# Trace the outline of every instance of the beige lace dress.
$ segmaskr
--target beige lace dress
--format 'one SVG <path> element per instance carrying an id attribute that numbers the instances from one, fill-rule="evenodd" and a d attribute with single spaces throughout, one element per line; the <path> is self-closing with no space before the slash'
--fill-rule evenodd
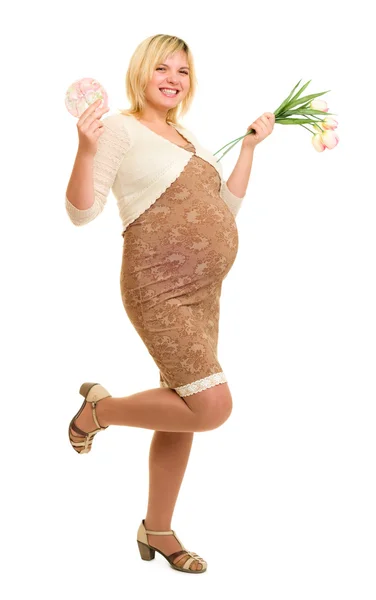
<path id="1" fill-rule="evenodd" d="M 220 195 L 220 176 L 212 165 L 194 154 L 178 177 L 155 202 L 123 231 L 123 250 L 120 279 L 120 285 L 123 304 L 129 318 L 145 344 L 160 372 L 159 386 L 172 387 L 182 398 L 227 381 L 217 356 L 218 332 L 222 283 L 235 261 L 238 249 L 238 233 L 234 215 Z M 195 153 L 195 146 L 189 142 L 183 148 Z"/>

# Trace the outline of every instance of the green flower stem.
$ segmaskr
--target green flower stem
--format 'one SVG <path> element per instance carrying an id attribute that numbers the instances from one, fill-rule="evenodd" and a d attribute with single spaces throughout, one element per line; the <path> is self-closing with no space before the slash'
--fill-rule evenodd
<path id="1" fill-rule="evenodd" d="M 308 128 L 304 125 L 302 124 L 299 125 L 301 126 L 308 130 L 311 134 L 315 135 L 317 132 L 313 132 Z"/>
<path id="2" fill-rule="evenodd" d="M 217 162 L 219 162 L 232 148 L 233 147 L 242 139 L 248 135 L 255 132 L 256 131 L 252 129 L 244 135 L 237 139 L 235 141 L 222 155 L 218 160 Z M 221 150 L 218 150 L 214 155 L 218 153 Z M 226 147 L 225 145 L 223 148 Z"/>
<path id="3" fill-rule="evenodd" d="M 316 120 L 316 124 L 318 122 L 323 122 L 324 119 L 322 119 L 316 116 L 312 115 L 313 120 L 314 119 L 318 119 Z"/>
<path id="4" fill-rule="evenodd" d="M 234 145 L 239 141 L 241 140 L 239 139 L 243 139 L 241 138 L 245 136 L 240 136 L 242 137 L 237 138 L 234 140 L 233 140 L 226 144 L 215 153 L 216 154 L 221 151 L 221 150 L 234 143 Z"/>
<path id="5" fill-rule="evenodd" d="M 214 153 L 214 155 L 219 153 L 222 150 L 231 144 L 232 144 L 226 151 L 222 156 L 221 158 L 234 146 L 242 139 L 247 135 L 248 135 L 251 133 L 255 133 L 255 131 L 254 129 L 250 129 L 246 134 L 239 137 L 234 140 L 233 140 L 224 146 Z"/>

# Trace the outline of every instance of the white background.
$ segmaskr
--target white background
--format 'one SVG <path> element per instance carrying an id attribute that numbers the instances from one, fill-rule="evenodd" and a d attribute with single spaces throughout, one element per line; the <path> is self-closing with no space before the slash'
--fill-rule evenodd
<path id="1" fill-rule="evenodd" d="M 2 132 L 3 152 L 1 242 L 2 272 L 2 547 L 2 585 L 7 600 L 35 596 L 42 600 L 75 598 L 171 598 L 244 597 L 259 600 L 375 600 L 375 357 L 375 291 L 374 80 L 372 21 L 365 0 L 354 5 L 245 2 L 130 3 L 108 2 L 19 3 L 5 13 L 2 38 Z M 102 215 L 84 227 L 74 227 L 65 212 L 64 197 L 77 148 L 76 119 L 64 108 L 65 91 L 74 80 L 87 76 L 97 78 L 108 91 L 112 112 L 129 106 L 125 93 L 125 75 L 131 55 L 140 41 L 158 32 L 181 36 L 192 48 L 200 84 L 191 111 L 183 121 L 213 153 L 241 133 L 265 111 L 274 111 L 298 81 L 312 80 L 305 93 L 325 92 L 330 112 L 338 113 L 340 145 L 320 154 L 313 149 L 310 134 L 302 127 L 276 125 L 272 134 L 256 148 L 247 195 L 238 214 L 239 252 L 222 289 L 219 356 L 235 405 L 230 419 L 217 430 L 195 434 L 190 460 L 171 525 L 186 547 L 208 560 L 208 571 L 197 579 L 172 569 L 159 553 L 151 563 L 140 560 L 135 532 L 146 513 L 150 430 L 115 426 L 95 437 L 91 454 L 78 456 L 68 443 L 68 423 L 81 404 L 79 387 L 83 381 L 101 382 L 116 397 L 159 386 L 158 370 L 125 313 L 120 297 L 121 224 L 112 192 Z M 241 148 L 238 144 L 222 161 L 227 180 Z"/>

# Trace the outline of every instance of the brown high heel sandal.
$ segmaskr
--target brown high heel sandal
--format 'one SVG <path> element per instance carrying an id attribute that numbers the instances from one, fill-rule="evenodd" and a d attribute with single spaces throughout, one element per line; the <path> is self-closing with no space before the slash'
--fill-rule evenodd
<path id="1" fill-rule="evenodd" d="M 144 519 L 143 519 L 137 533 L 137 542 L 141 557 L 144 560 L 149 561 L 155 558 L 155 551 L 161 554 L 169 562 L 171 567 L 177 570 L 189 573 L 204 573 L 207 569 L 207 562 L 197 554 L 186 550 L 178 538 L 173 530 L 167 531 L 153 531 L 145 529 Z M 158 535 L 174 535 L 175 539 L 181 544 L 182 550 L 173 553 L 169 555 L 165 555 L 162 551 L 148 544 L 147 534 Z M 177 566 L 174 561 L 179 555 L 182 559 L 185 554 L 186 559 L 181 566 Z M 195 560 L 203 566 L 198 570 L 191 569 L 191 565 Z M 176 562 L 180 563 L 180 560 Z"/>
<path id="2" fill-rule="evenodd" d="M 107 397 L 112 397 L 106 389 L 98 383 L 85 382 L 81 386 L 79 392 L 85 399 L 77 414 L 73 417 L 69 425 L 68 432 L 70 442 L 75 451 L 79 453 L 88 453 L 91 449 L 93 439 L 97 432 L 106 428 L 109 426 L 102 427 L 98 421 L 95 408 L 97 402 Z M 94 421 L 98 428 L 90 432 L 83 432 L 74 422 L 82 412 L 87 402 L 92 403 L 92 413 Z M 72 432 L 72 429 L 85 438 L 75 436 Z"/>

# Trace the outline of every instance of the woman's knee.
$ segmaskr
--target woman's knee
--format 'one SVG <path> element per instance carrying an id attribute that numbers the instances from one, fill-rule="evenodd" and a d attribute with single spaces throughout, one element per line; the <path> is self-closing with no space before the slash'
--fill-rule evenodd
<path id="1" fill-rule="evenodd" d="M 229 417 L 232 411 L 232 397 L 227 383 L 219 384 L 212 387 L 184 398 L 185 401 L 197 417 L 197 431 L 204 431 L 216 429 L 225 422 Z"/>

